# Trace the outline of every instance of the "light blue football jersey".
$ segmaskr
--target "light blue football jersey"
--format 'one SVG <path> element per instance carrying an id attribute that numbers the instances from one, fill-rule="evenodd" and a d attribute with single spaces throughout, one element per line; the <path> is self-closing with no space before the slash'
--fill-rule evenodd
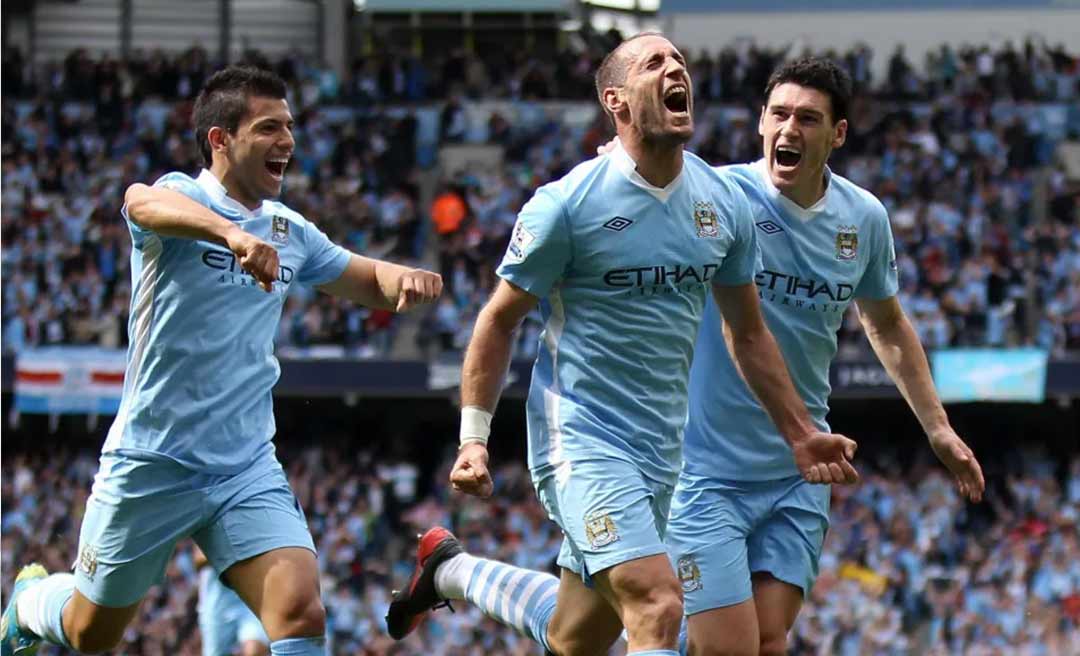
<path id="1" fill-rule="evenodd" d="M 886 209 L 872 194 L 840 176 L 827 172 L 827 193 L 813 208 L 803 209 L 782 195 L 769 179 L 764 159 L 752 164 L 720 167 L 738 180 L 751 201 L 762 264 L 755 278 L 765 319 L 782 352 L 795 385 L 820 430 L 828 430 L 829 367 L 837 349 L 837 333 L 848 305 L 856 298 L 885 299 L 898 292 L 893 241 Z M 691 372 L 689 417 L 685 437 L 684 467 L 691 474 L 729 480 L 774 480 L 798 474 L 792 452 L 735 367 L 723 337 L 722 324 L 715 303 L 708 302 Z"/>
<path id="2" fill-rule="evenodd" d="M 698 157 L 686 152 L 682 174 L 663 190 L 652 187 L 637 173 L 632 158 L 620 147 L 610 154 L 582 163 L 561 179 L 541 187 L 521 211 L 498 275 L 541 299 L 540 310 L 544 325 L 527 401 L 530 468 L 539 475 L 573 461 L 599 457 L 627 459 L 646 476 L 661 483 L 674 483 L 681 460 L 682 431 L 686 414 L 688 372 L 705 301 L 713 281 L 730 286 L 752 282 L 758 256 L 748 200 L 729 174 L 716 172 Z"/>
<path id="3" fill-rule="evenodd" d="M 154 185 L 179 191 L 277 248 L 281 268 L 272 293 L 267 293 L 240 266 L 228 248 L 211 242 L 160 236 L 127 220 L 134 244 L 131 257 L 132 293 L 128 331 L 130 340 L 121 405 L 102 450 L 144 458 L 167 458 L 205 473 L 230 474 L 241 470 L 269 448 L 275 429 L 271 393 L 281 371 L 273 351 L 273 340 L 285 300 L 292 284 L 319 285 L 340 277 L 351 255 L 303 217 L 279 202 L 265 201 L 253 212 L 231 199 L 215 176 L 205 169 L 196 180 L 178 171 L 164 175 Z"/>

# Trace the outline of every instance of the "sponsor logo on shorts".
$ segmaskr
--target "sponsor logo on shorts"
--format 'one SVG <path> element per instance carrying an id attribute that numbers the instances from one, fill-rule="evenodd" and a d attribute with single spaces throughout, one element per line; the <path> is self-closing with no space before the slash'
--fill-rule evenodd
<path id="1" fill-rule="evenodd" d="M 585 528 L 586 536 L 592 549 L 598 549 L 619 540 L 619 535 L 615 524 L 609 513 L 593 513 L 585 517 Z"/>
<path id="2" fill-rule="evenodd" d="M 689 593 L 702 589 L 702 583 L 700 570 L 693 555 L 684 555 L 677 560 L 677 573 L 684 593 Z"/>
<path id="3" fill-rule="evenodd" d="M 88 544 L 84 544 L 80 550 L 78 558 L 78 568 L 92 581 L 96 573 L 98 562 L 98 548 Z"/>

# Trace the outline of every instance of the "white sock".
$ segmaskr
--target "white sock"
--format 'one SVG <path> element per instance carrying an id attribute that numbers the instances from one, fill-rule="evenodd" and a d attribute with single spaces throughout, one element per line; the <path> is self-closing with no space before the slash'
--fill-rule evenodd
<path id="1" fill-rule="evenodd" d="M 70 599 L 74 590 L 74 576 L 68 573 L 61 573 L 51 575 L 30 586 L 19 595 L 16 606 L 16 615 L 20 627 L 51 643 L 63 646 L 69 646 L 62 627 L 62 616 L 63 608 Z"/>
<path id="2" fill-rule="evenodd" d="M 466 598 L 465 593 L 474 571 L 481 560 L 466 553 L 460 553 L 440 565 L 435 574 L 435 588 L 441 597 L 451 600 L 462 600 Z"/>

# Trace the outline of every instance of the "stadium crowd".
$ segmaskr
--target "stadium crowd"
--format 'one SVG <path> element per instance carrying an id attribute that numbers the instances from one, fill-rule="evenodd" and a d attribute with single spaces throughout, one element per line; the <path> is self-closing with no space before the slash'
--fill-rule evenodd
<path id="1" fill-rule="evenodd" d="M 1036 344 L 1056 351 L 1080 347 L 1080 227 L 1077 182 L 1053 165 L 1061 136 L 1080 142 L 1080 59 L 1062 49 L 1028 42 L 1021 47 L 941 49 L 916 68 L 901 51 L 891 54 L 885 79 L 873 81 L 869 47 L 831 54 L 847 64 L 857 88 L 847 143 L 832 158 L 833 169 L 878 194 L 891 213 L 903 288 L 900 295 L 926 346 Z M 454 51 L 434 63 L 388 55 L 356 62 L 344 80 L 294 54 L 272 63 L 252 52 L 247 60 L 274 68 L 290 83 L 298 143 L 283 199 L 356 252 L 414 263 L 436 251 L 450 294 L 423 320 L 417 340 L 424 352 L 462 348 L 475 316 L 489 290 L 517 211 L 536 187 L 563 174 L 610 136 L 602 116 L 579 127 L 540 111 L 532 121 L 514 121 L 494 111 L 481 137 L 504 148 L 503 167 L 470 167 L 447 175 L 429 207 L 422 196 L 415 103 L 442 102 L 437 133 L 440 146 L 477 138 L 467 130 L 466 105 L 477 99 L 592 99 L 592 74 L 607 43 L 599 36 L 586 48 L 542 60 L 521 55 L 479 58 Z M 205 51 L 195 48 L 178 56 L 141 52 L 124 61 L 74 50 L 65 61 L 34 67 L 15 49 L 5 55 L 2 140 L 3 342 L 8 351 L 49 344 L 125 345 L 129 294 L 129 239 L 119 215 L 123 189 L 131 182 L 151 180 L 167 170 L 195 171 L 198 167 L 188 125 L 193 96 L 215 65 Z M 700 117 L 692 149 L 714 164 L 750 161 L 760 156 L 755 113 L 768 72 L 789 53 L 749 45 L 691 57 Z M 278 346 L 341 345 L 352 356 L 386 355 L 400 324 L 394 315 L 299 291 L 286 304 Z M 866 348 L 853 312 L 840 334 L 843 348 Z M 519 355 L 530 356 L 538 329 L 534 319 L 522 334 Z M 1063 128 L 1051 135 L 1043 110 L 1052 104 L 1062 111 Z M 1052 170 L 1047 195 L 1035 193 L 1044 168 Z"/>
<path id="2" fill-rule="evenodd" d="M 1036 450 L 1023 451 L 989 481 L 988 502 L 980 507 L 967 506 L 936 465 L 915 464 L 909 469 L 863 464 L 864 481 L 853 488 L 833 488 L 832 523 L 821 564 L 822 573 L 793 632 L 793 652 L 810 655 L 915 654 L 1027 654 L 1033 656 L 1078 653 L 1080 637 L 1080 455 L 1060 467 Z M 295 444 L 279 447 L 293 487 L 306 512 L 320 555 L 323 591 L 334 654 L 459 656 L 540 654 L 535 646 L 463 603 L 455 612 L 439 611 L 402 644 L 386 637 L 383 620 L 392 587 L 406 583 L 414 565 L 415 542 L 407 537 L 438 523 L 453 527 L 470 551 L 534 569 L 552 568 L 561 537 L 535 500 L 526 470 L 518 463 L 502 465 L 495 474 L 496 491 L 491 500 L 481 501 L 450 492 L 445 484 L 451 460 L 443 461 L 426 481 L 412 462 L 361 451 Z M 40 560 L 52 571 L 69 568 L 77 545 L 77 531 L 97 462 L 90 451 L 66 451 L 46 456 L 21 454 L 5 457 L 2 468 L 2 558 L 7 564 Z M 199 639 L 195 624 L 197 580 L 189 544 L 182 544 L 169 567 L 165 582 L 150 593 L 126 639 L 132 654 L 197 655 Z M 15 569 L 4 568 L 3 592 L 9 594 Z M 47 645 L 42 656 L 60 653 Z"/>
<path id="3" fill-rule="evenodd" d="M 833 169 L 876 193 L 890 210 L 903 289 L 900 296 L 926 346 L 1036 344 L 1056 351 L 1080 347 L 1080 226 L 1077 181 L 1054 167 L 1058 139 L 1048 133 L 1040 108 L 1045 103 L 1072 104 L 1063 119 L 1067 138 L 1080 141 L 1080 64 L 1076 55 L 1028 42 L 1021 47 L 940 49 L 919 70 L 899 51 L 890 55 L 887 79 L 874 81 L 866 46 L 834 55 L 847 64 L 857 88 L 847 145 L 834 153 Z M 422 322 L 418 342 L 422 350 L 457 350 L 467 341 L 474 317 L 495 281 L 494 272 L 518 209 L 536 187 L 567 172 L 609 137 L 603 117 L 577 127 L 551 116 L 516 123 L 492 111 L 483 136 L 505 152 L 501 169 L 471 168 L 448 172 L 429 207 L 421 196 L 415 112 L 386 111 L 387 103 L 446 101 L 440 112 L 438 144 L 453 144 L 468 137 L 464 109 L 475 98 L 591 98 L 593 72 L 603 46 L 541 60 L 520 55 L 483 58 L 453 52 L 434 65 L 392 56 L 358 61 L 344 80 L 294 54 L 271 64 L 254 52 L 247 59 L 277 69 L 292 87 L 297 146 L 284 200 L 354 251 L 413 263 L 435 250 L 450 294 Z M 171 170 L 198 171 L 188 127 L 192 97 L 215 66 L 204 50 L 194 49 L 178 56 L 140 52 L 125 61 L 75 50 L 62 62 L 34 68 L 15 50 L 3 57 L 2 183 L 3 343 L 6 350 L 56 344 L 125 345 L 130 243 L 119 214 L 124 186 Z M 715 164 L 757 159 L 756 112 L 769 70 L 789 53 L 750 46 L 691 58 L 701 113 L 691 149 Z M 391 315 L 300 291 L 286 304 L 279 346 L 339 345 L 362 358 L 389 353 L 399 321 Z M 865 348 L 853 311 L 839 337 L 846 348 Z M 523 333 L 521 356 L 530 357 L 538 328 L 534 320 Z M 1047 200 L 1036 193 L 1039 176 L 1048 165 L 1052 173 Z M 329 107 L 360 107 L 343 121 Z"/>

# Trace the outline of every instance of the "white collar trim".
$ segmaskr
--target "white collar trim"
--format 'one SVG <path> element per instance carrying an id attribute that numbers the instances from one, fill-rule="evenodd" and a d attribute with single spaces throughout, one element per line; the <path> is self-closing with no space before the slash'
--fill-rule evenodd
<path id="1" fill-rule="evenodd" d="M 755 162 L 754 166 L 764 183 L 770 198 L 777 202 L 790 215 L 804 223 L 813 219 L 827 209 L 831 179 L 831 171 L 827 165 L 824 172 L 826 184 L 825 193 L 815 204 L 808 208 L 803 208 L 785 195 L 772 183 L 767 167 L 766 160 L 762 158 Z"/>
<path id="2" fill-rule="evenodd" d="M 678 188 L 682 182 L 685 165 L 683 170 L 665 187 L 656 187 L 643 178 L 636 170 L 637 164 L 617 139 L 614 148 L 609 155 L 613 164 L 631 183 L 645 190 L 664 204 Z"/>
<path id="3" fill-rule="evenodd" d="M 263 205 L 252 211 L 239 202 L 228 196 L 227 191 L 218 178 L 208 169 L 203 168 L 195 181 L 210 197 L 214 201 L 229 209 L 237 212 L 245 218 L 252 218 L 262 215 Z"/>

